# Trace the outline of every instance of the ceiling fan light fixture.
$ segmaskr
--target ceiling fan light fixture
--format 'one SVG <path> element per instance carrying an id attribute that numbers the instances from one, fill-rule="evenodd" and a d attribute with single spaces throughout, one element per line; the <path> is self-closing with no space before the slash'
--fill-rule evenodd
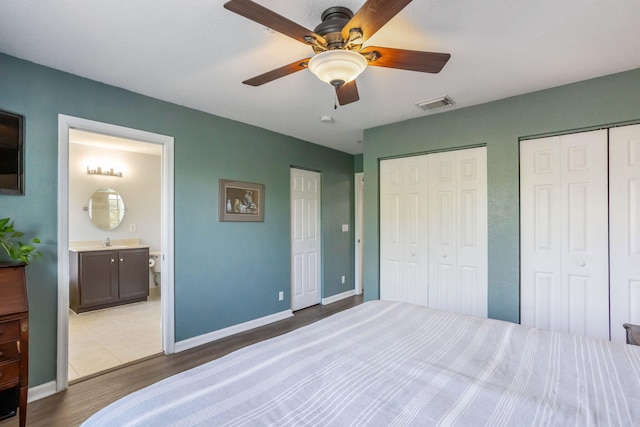
<path id="1" fill-rule="evenodd" d="M 367 65 L 367 60 L 360 54 L 356 52 L 347 50 L 330 50 L 315 55 L 310 60 L 308 64 L 309 70 L 321 80 L 336 87 L 339 87 L 346 83 L 353 81 L 364 71 Z"/>

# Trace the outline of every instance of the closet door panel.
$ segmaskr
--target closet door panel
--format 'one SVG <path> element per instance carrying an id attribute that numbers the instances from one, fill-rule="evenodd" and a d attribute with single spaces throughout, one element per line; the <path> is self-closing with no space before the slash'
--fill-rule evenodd
<path id="1" fill-rule="evenodd" d="M 610 129 L 610 215 L 611 219 L 610 232 L 611 276 L 611 341 L 625 342 L 625 334 L 622 323 L 640 324 L 640 125 L 634 125 Z"/>
<path id="2" fill-rule="evenodd" d="M 426 216 L 427 212 L 427 182 L 426 155 L 405 158 L 385 160 L 380 163 L 380 234 L 381 238 L 380 255 L 381 299 L 411 302 L 424 305 L 428 305 L 428 257 Z"/>
<path id="3" fill-rule="evenodd" d="M 487 170 L 486 147 L 455 151 L 458 164 L 457 170 L 458 174 L 457 183 L 458 219 L 456 232 L 457 240 L 457 280 L 460 285 L 460 292 L 461 312 L 483 317 L 488 317 L 488 261 Z"/>
<path id="4" fill-rule="evenodd" d="M 381 282 L 380 297 L 385 300 L 400 300 L 400 284 L 402 280 L 401 267 L 404 249 L 401 234 L 402 174 L 402 163 L 398 160 L 382 162 L 380 166 L 380 187 L 381 191 L 380 198 L 380 237 L 381 241 L 380 250 L 380 278 Z"/>
<path id="5" fill-rule="evenodd" d="M 456 240 L 457 218 L 457 191 L 456 152 L 442 152 L 428 155 L 429 183 L 428 195 L 429 199 L 429 284 L 429 307 L 445 310 L 460 311 L 458 302 L 460 298 L 456 277 L 457 255 Z"/>
<path id="6" fill-rule="evenodd" d="M 380 259 L 381 299 L 405 301 L 487 317 L 487 218 L 486 179 L 486 148 L 479 148 L 380 161 Z"/>
<path id="7" fill-rule="evenodd" d="M 550 330 L 557 323 L 561 317 L 561 313 L 557 313 L 557 307 L 552 304 L 553 296 L 552 292 L 560 287 L 555 284 L 559 279 L 559 275 L 545 272 L 535 272 L 533 275 L 532 288 L 531 292 L 533 301 L 526 306 L 527 312 L 527 320 L 532 323 L 524 323 L 525 319 L 521 323 L 527 325 L 534 326 L 541 329 Z M 525 310 L 524 306 L 522 310 L 524 319 Z"/>
<path id="8" fill-rule="evenodd" d="M 562 250 L 563 296 L 569 308 L 565 326 L 562 330 L 570 333 L 604 339 L 609 339 L 609 311 L 608 300 L 609 296 L 608 223 L 608 150 L 606 129 L 561 136 L 560 139 L 562 167 L 561 172 L 561 193 L 562 203 L 561 214 L 563 235 Z"/>
<path id="9" fill-rule="evenodd" d="M 475 148 L 434 154 L 429 155 L 429 219 L 430 307 L 466 313 L 484 317 L 488 316 L 487 227 L 487 204 L 486 147 Z"/>
<path id="10" fill-rule="evenodd" d="M 608 293 L 607 138 L 606 131 L 596 131 L 521 142 L 521 321 L 524 325 L 594 337 L 608 339 Z"/>
<path id="11" fill-rule="evenodd" d="M 522 141 L 520 145 L 521 169 L 520 173 L 521 251 L 521 324 L 548 330 L 562 330 L 562 306 L 552 302 L 561 300 L 561 232 L 560 209 L 561 205 L 560 190 L 560 151 L 559 136 L 540 139 Z"/>

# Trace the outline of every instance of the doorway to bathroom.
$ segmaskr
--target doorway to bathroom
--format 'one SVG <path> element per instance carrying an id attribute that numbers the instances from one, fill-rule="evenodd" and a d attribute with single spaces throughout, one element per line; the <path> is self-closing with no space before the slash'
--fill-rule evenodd
<path id="1" fill-rule="evenodd" d="M 173 138 L 141 131 L 60 115 L 59 120 L 59 183 L 59 218 L 68 219 L 59 230 L 59 298 L 57 391 L 66 388 L 69 383 L 88 378 L 163 353 L 173 353 L 173 296 L 172 271 L 173 211 Z"/>

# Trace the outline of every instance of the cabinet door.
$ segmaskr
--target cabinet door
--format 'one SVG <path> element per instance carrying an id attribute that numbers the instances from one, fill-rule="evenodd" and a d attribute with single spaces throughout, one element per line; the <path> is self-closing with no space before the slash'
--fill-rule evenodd
<path id="1" fill-rule="evenodd" d="M 80 306 L 91 306 L 105 304 L 117 301 L 118 297 L 118 288 L 117 265 L 116 260 L 117 252 L 113 251 L 93 251 L 80 253 L 80 264 L 79 268 L 80 274 Z"/>
<path id="2" fill-rule="evenodd" d="M 147 248 L 142 248 L 138 249 L 130 249 L 118 251 L 119 283 L 119 300 L 138 299 L 145 299 L 148 295 L 149 278 L 148 261 L 149 257 Z"/>

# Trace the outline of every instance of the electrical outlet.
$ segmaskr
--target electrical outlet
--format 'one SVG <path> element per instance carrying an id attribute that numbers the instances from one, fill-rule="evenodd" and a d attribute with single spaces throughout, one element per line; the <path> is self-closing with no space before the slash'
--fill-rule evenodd
<path id="1" fill-rule="evenodd" d="M 279 294 L 278 295 L 279 301 L 283 301 L 284 297 L 284 293 L 283 291 L 279 291 Z"/>
<path id="2" fill-rule="evenodd" d="M 341 277 L 341 283 L 344 284 L 345 284 L 345 280 L 346 280 L 344 275 L 342 276 Z"/>
<path id="3" fill-rule="evenodd" d="M 131 231 L 129 232 L 135 232 L 136 230 L 136 225 L 134 224 L 130 224 L 129 230 Z"/>

